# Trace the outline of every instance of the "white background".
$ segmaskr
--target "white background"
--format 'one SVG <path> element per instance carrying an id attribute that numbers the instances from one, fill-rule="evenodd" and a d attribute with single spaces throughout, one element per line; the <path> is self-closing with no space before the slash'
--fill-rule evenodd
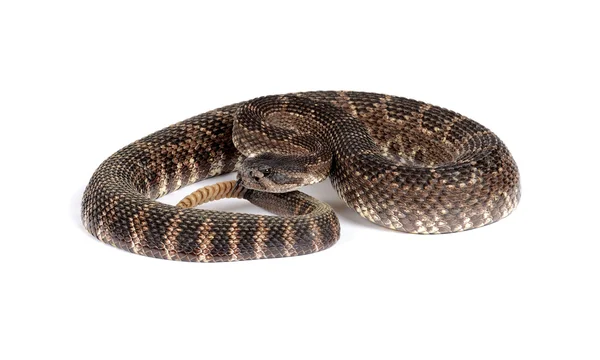
<path id="1" fill-rule="evenodd" d="M 598 158 L 599 40 L 598 12 L 593 1 L 439 2 L 272 2 L 158 2 L 8 1 L 0 5 L 0 85 L 2 220 L 0 355 L 1 359 L 153 359 L 157 358 L 316 359 L 600 359 L 600 274 Z M 368 223 L 342 204 L 327 181 L 306 191 L 330 203 L 338 211 L 343 229 L 340 241 L 330 250 L 304 257 L 223 264 L 176 263 L 138 256 L 104 245 L 86 233 L 79 220 L 81 194 L 94 169 L 111 153 L 144 135 L 204 111 L 257 96 L 294 91 L 333 89 L 371 91 L 414 98 L 459 111 L 492 129 L 505 141 L 518 163 L 522 174 L 523 200 L 514 214 L 497 224 L 465 233 L 439 236 L 415 236 L 384 230 Z M 213 208 L 259 212 L 243 200 L 214 203 Z M 198 185 L 160 199 L 173 205 Z"/>

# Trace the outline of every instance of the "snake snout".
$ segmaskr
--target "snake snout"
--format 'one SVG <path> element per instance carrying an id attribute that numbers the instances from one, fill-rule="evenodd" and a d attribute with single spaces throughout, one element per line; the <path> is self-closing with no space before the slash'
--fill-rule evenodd
<path id="1" fill-rule="evenodd" d="M 264 175 L 261 171 L 257 170 L 252 170 L 250 171 L 250 175 L 256 182 L 260 181 L 260 179 L 264 177 Z"/>

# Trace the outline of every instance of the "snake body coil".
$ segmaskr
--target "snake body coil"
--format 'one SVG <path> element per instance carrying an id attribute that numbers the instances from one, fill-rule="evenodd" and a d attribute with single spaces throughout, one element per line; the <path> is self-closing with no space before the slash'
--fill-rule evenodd
<path id="1" fill-rule="evenodd" d="M 104 161 L 93 175 L 83 197 L 81 217 L 87 230 L 103 242 L 142 255 L 184 261 L 230 261 L 300 255 L 315 252 L 333 245 L 339 237 L 339 223 L 331 207 L 297 191 L 281 192 L 319 181 L 328 175 L 341 198 L 362 216 L 377 224 L 400 231 L 423 234 L 456 232 L 486 225 L 505 217 L 516 207 L 520 196 L 518 168 L 508 150 L 498 137 L 481 125 L 457 113 L 418 101 L 381 94 L 331 91 L 269 96 L 216 109 L 173 125 L 128 145 Z M 215 195 L 206 190 L 200 197 L 214 199 L 226 196 L 241 197 L 280 216 L 271 216 L 231 213 L 170 206 L 153 200 L 181 187 L 206 178 L 233 171 L 237 165 L 244 187 L 236 190 L 229 184 Z"/>

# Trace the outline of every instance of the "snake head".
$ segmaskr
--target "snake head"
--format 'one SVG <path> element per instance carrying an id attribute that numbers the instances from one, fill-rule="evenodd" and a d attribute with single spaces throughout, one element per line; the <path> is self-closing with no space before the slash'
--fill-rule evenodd
<path id="1" fill-rule="evenodd" d="M 289 192 L 297 189 L 305 185 L 315 183 L 314 178 L 310 173 L 310 169 L 295 157 L 288 155 L 282 155 L 270 153 L 265 153 L 248 157 L 243 160 L 238 169 L 238 177 L 244 187 L 250 189 L 261 191 L 279 193 Z"/>

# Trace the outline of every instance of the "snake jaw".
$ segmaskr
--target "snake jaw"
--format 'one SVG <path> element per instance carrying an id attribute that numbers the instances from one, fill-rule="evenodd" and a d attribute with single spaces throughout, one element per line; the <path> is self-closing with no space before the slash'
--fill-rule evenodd
<path id="1" fill-rule="evenodd" d="M 289 156 L 270 153 L 263 153 L 258 155 L 254 154 L 245 158 L 238 167 L 238 177 L 245 188 L 260 191 L 274 193 L 283 193 L 296 190 L 305 185 L 309 184 L 309 171 L 305 168 L 291 160 Z"/>
<path id="2" fill-rule="evenodd" d="M 239 178 L 238 183 L 245 188 L 264 192 L 277 193 L 285 193 L 299 189 L 303 185 L 298 183 L 301 179 L 286 177 L 276 172 L 268 176 L 264 176 L 257 175 L 252 172 L 245 171 L 247 172 L 240 171 L 238 174 Z M 285 182 L 289 180 L 289 184 Z"/>

